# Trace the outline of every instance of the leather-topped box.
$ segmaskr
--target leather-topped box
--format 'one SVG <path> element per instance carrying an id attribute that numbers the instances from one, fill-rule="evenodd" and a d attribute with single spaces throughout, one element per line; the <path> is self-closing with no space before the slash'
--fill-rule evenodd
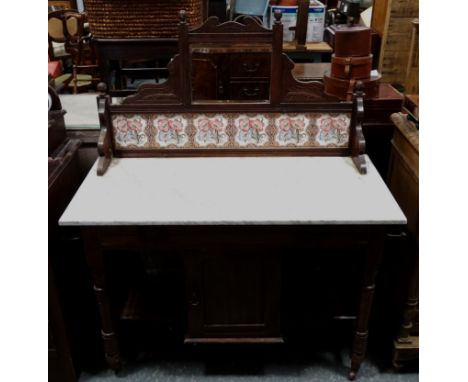
<path id="1" fill-rule="evenodd" d="M 367 56 L 359 57 L 337 57 L 334 53 L 331 59 L 331 76 L 346 79 L 364 79 L 370 77 L 370 73 L 372 69 L 372 54 Z"/>
<path id="2" fill-rule="evenodd" d="M 345 24 L 335 24 L 326 28 L 328 38 L 328 42 L 334 50 L 335 57 L 362 56 L 368 56 L 371 51 L 371 29 L 360 25 L 355 25 L 349 26 Z"/>
<path id="3" fill-rule="evenodd" d="M 378 94 L 379 88 L 379 81 L 382 77 L 378 74 L 361 80 L 351 79 L 342 79 L 331 76 L 327 71 L 324 75 L 324 90 L 325 94 L 338 97 L 343 100 L 351 101 L 353 95 L 354 87 L 357 81 L 362 81 L 364 88 L 365 99 L 371 98 L 375 98 Z"/>

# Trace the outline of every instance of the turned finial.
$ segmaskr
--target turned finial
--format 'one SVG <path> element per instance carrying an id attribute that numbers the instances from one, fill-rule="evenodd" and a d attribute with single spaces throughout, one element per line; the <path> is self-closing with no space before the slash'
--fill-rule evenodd
<path id="1" fill-rule="evenodd" d="M 184 10 L 180 10 L 179 13 L 179 19 L 181 23 L 186 23 L 186 11 Z"/>
<path id="2" fill-rule="evenodd" d="M 356 83 L 355 88 L 355 92 L 356 96 L 363 96 L 364 92 L 364 82 L 360 80 L 359 79 Z"/>
<path id="3" fill-rule="evenodd" d="M 274 12 L 275 24 L 281 23 L 282 13 L 282 11 L 278 9 L 277 8 Z"/>
<path id="4" fill-rule="evenodd" d="M 99 82 L 97 85 L 97 90 L 102 94 L 100 95 L 104 95 L 107 91 L 107 86 L 105 82 Z"/>

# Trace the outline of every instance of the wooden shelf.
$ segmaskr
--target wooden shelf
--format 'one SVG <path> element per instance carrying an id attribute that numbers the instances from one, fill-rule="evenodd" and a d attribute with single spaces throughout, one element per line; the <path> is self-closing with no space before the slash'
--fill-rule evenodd
<path id="1" fill-rule="evenodd" d="M 123 320 L 135 320 L 154 321 L 163 324 L 179 321 L 185 316 L 184 309 L 184 299 L 177 299 L 176 293 L 172 293 L 165 288 L 162 287 L 158 289 L 153 286 L 145 285 L 144 286 L 134 287 L 129 290 L 128 297 L 119 316 Z"/>

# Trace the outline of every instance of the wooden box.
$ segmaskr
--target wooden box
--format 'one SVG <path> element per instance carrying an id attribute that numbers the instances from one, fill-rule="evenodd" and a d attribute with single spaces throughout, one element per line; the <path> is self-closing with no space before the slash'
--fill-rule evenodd
<path id="1" fill-rule="evenodd" d="M 337 57 L 360 56 L 368 56 L 371 52 L 371 31 L 369 28 L 357 25 L 353 26 L 349 26 L 344 24 L 340 24 L 336 25 L 333 25 L 327 28 L 328 42 L 333 47 L 335 56 Z"/>

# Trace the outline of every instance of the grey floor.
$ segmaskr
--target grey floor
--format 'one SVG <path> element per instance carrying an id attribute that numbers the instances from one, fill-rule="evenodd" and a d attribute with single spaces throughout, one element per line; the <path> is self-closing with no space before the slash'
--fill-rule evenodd
<path id="1" fill-rule="evenodd" d="M 259 356 L 257 360 L 254 354 L 247 355 L 241 359 L 225 358 L 218 357 L 217 361 L 190 360 L 164 361 L 135 361 L 131 364 L 124 365 L 123 369 L 117 374 L 107 369 L 92 375 L 87 373 L 82 374 L 79 382 L 121 382 L 125 381 L 144 382 L 162 381 L 175 382 L 194 382 L 198 381 L 221 382 L 245 382 L 249 381 L 268 382 L 347 382 L 348 352 L 342 354 L 323 353 L 314 356 L 310 359 L 294 359 L 294 356 L 280 360 L 266 360 Z M 418 382 L 418 372 L 414 370 L 397 372 L 392 367 L 379 368 L 374 361 L 366 360 L 359 373 L 357 381 L 364 382 Z"/>

